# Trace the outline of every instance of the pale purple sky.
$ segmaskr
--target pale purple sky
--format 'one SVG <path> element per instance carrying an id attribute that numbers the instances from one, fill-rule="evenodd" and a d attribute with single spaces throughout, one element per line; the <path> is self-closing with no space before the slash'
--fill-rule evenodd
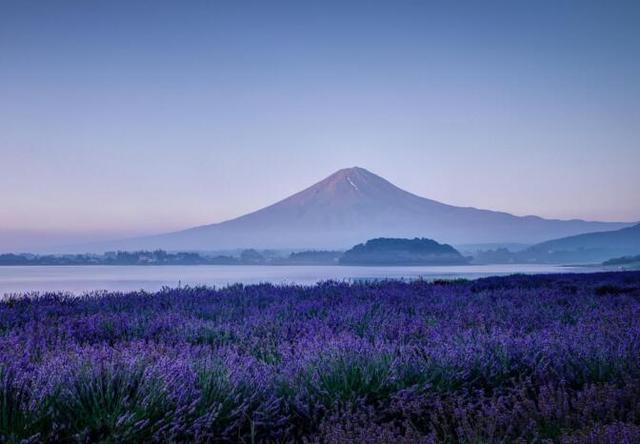
<path id="1" fill-rule="evenodd" d="M 72 1 L 38 2 L 9 0 L 0 4 L 0 248 L 161 232 L 225 220 L 277 201 L 344 167 L 361 166 L 414 193 L 451 204 L 550 217 L 627 221 L 640 220 L 640 11 L 639 2 L 475 2 L 465 3 L 401 1 L 395 2 L 257 2 Z"/>

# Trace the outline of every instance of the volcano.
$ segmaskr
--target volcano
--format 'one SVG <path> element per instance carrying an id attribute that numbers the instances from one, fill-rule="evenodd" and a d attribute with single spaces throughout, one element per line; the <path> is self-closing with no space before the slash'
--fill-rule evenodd
<path id="1" fill-rule="evenodd" d="M 116 249 L 140 249 L 193 250 L 205 251 L 240 248 L 304 249 L 345 249 L 371 238 L 382 237 L 404 238 L 425 237 L 452 244 L 477 243 L 532 243 L 589 232 L 616 230 L 632 224 L 609 222 L 594 222 L 579 220 L 553 220 L 532 216 L 519 217 L 511 214 L 468 207 L 452 206 L 410 193 L 399 188 L 383 178 L 362 168 L 356 167 L 340 170 L 308 188 L 267 207 L 231 220 L 166 234 L 119 241 L 101 245 L 99 250 Z"/>

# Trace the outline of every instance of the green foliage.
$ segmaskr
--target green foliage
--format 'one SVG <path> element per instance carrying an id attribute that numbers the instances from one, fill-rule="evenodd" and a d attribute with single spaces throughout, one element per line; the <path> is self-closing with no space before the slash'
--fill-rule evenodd
<path id="1" fill-rule="evenodd" d="M 237 395 L 247 394 L 247 387 L 233 387 L 229 379 L 229 375 L 228 370 L 221 365 L 209 365 L 198 370 L 197 375 L 196 387 L 200 390 L 200 396 L 195 411 L 196 416 L 203 418 L 208 427 L 215 433 L 219 434 L 223 432 L 237 420 L 237 414 L 238 402 L 242 402 L 243 399 Z"/>
<path id="2" fill-rule="evenodd" d="M 0 368 L 0 442 L 18 442 L 28 438 L 31 434 L 30 432 L 34 425 L 34 417 L 28 409 L 29 397 L 29 390 L 24 383 L 17 381 L 13 372 Z"/>
<path id="3" fill-rule="evenodd" d="M 392 358 L 386 355 L 368 357 L 348 356 L 339 356 L 313 366 L 308 371 L 305 388 L 326 406 L 359 401 L 363 400 L 367 403 L 372 404 L 381 399 L 385 398 L 394 391 L 396 384 L 392 370 Z"/>
<path id="4" fill-rule="evenodd" d="M 151 437 L 165 422 L 165 418 L 172 408 L 172 403 L 165 395 L 161 385 L 154 379 L 145 378 L 143 368 L 126 368 L 122 366 L 106 367 L 96 369 L 84 368 L 72 377 L 72 381 L 53 399 L 56 423 L 66 424 L 66 429 L 61 431 L 62 438 L 85 442 L 111 442 L 136 441 Z"/>

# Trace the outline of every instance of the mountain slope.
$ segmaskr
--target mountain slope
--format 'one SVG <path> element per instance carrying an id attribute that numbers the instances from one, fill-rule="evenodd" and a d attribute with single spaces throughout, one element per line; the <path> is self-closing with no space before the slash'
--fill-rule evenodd
<path id="1" fill-rule="evenodd" d="M 640 224 L 613 231 L 588 233 L 547 241 L 531 247 L 531 249 L 552 249 L 556 250 L 565 249 L 610 248 L 616 248 L 640 250 Z"/>
<path id="2" fill-rule="evenodd" d="M 270 206 L 240 217 L 221 223 L 203 226 L 169 234 L 102 244 L 98 249 L 139 249 L 162 248 L 172 250 L 210 250 L 232 248 L 348 248 L 367 239 L 384 236 L 401 238 L 428 237 L 449 243 L 513 242 L 532 243 L 552 238 L 587 232 L 617 229 L 629 225 L 623 223 L 547 220 L 535 216 L 517 217 L 507 213 L 452 206 L 415 195 L 399 188 L 382 178 L 358 167 L 341 170 L 308 188 Z"/>
<path id="3" fill-rule="evenodd" d="M 542 262 L 601 262 L 615 257 L 628 256 L 640 254 L 640 223 L 633 226 L 613 231 L 588 233 L 547 241 L 533 246 L 520 253 L 524 260 Z"/>

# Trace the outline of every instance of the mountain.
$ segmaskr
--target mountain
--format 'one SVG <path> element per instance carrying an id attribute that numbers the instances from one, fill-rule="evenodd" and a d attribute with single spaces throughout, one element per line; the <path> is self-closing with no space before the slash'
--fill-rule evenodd
<path id="1" fill-rule="evenodd" d="M 521 259 L 528 262 L 566 263 L 570 262 L 583 263 L 598 263 L 615 257 L 640 255 L 640 224 L 613 231 L 588 233 L 546 241 L 531 247 L 518 254 Z"/>
<path id="2" fill-rule="evenodd" d="M 312 186 L 270 206 L 240 217 L 220 223 L 202 226 L 167 234 L 92 245 L 91 250 L 127 249 L 132 250 L 161 248 L 168 250 L 218 250 L 232 248 L 292 248 L 344 249 L 368 239 L 384 236 L 400 238 L 429 237 L 454 244 L 504 242 L 534 243 L 553 238 L 593 231 L 612 230 L 630 225 L 621 223 L 588 222 L 580 220 L 548 220 L 533 216 L 519 217 L 506 213 L 449 205 L 412 194 L 397 187 L 386 180 L 362 168 L 357 167 L 340 170 Z"/>
<path id="3" fill-rule="evenodd" d="M 462 256 L 459 252 L 449 245 L 439 243 L 433 240 L 425 238 L 404 239 L 378 238 L 370 240 L 363 244 L 359 244 L 344 253 L 340 259 L 340 264 L 347 265 L 459 265 L 468 263 L 468 259 Z"/>
<path id="4" fill-rule="evenodd" d="M 628 256 L 613 258 L 603 262 L 602 265 L 609 266 L 623 266 L 627 267 L 640 268 L 640 255 L 636 256 Z"/>

